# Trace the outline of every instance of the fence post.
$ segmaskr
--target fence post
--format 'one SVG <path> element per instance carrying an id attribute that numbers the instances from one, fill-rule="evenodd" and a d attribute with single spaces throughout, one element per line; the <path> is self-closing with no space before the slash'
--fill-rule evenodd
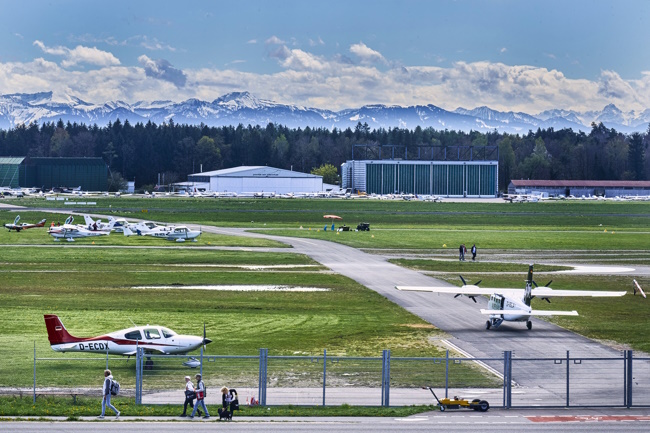
<path id="1" fill-rule="evenodd" d="M 571 351 L 567 350 L 566 355 L 566 407 L 568 408 L 570 405 L 570 352 Z"/>
<path id="2" fill-rule="evenodd" d="M 261 348 L 259 354 L 259 380 L 258 389 L 259 403 L 262 407 L 266 405 L 266 397 L 267 375 L 267 363 L 268 349 Z"/>
<path id="3" fill-rule="evenodd" d="M 201 374 L 201 379 L 203 379 L 203 346 L 201 346 L 200 353 L 200 370 L 199 374 Z"/>
<path id="4" fill-rule="evenodd" d="M 323 362 L 323 400 L 322 405 L 325 406 L 326 402 L 326 360 L 327 362 L 326 353 L 326 349 L 324 349 Z"/>
<path id="5" fill-rule="evenodd" d="M 135 404 L 138 405 L 142 404 L 141 400 L 142 390 L 142 353 L 141 349 L 137 345 L 136 341 L 136 387 Z"/>
<path id="6" fill-rule="evenodd" d="M 382 357 L 382 402 L 382 406 L 389 407 L 390 403 L 389 401 L 390 391 L 390 350 L 383 350 Z"/>
<path id="7" fill-rule="evenodd" d="M 511 385 L 512 363 L 512 351 L 504 351 L 504 375 L 503 373 L 504 381 L 504 408 L 509 409 L 511 408 Z"/>
<path id="8" fill-rule="evenodd" d="M 36 343 L 34 340 L 33 359 L 33 364 L 34 362 L 33 369 L 33 402 L 35 405 L 36 401 Z"/>
<path id="9" fill-rule="evenodd" d="M 449 376 L 449 350 L 446 350 L 446 362 L 445 381 L 445 398 L 448 398 L 448 394 Z"/>
<path id="10" fill-rule="evenodd" d="M 633 403 L 633 350 L 626 350 L 626 374 L 626 406 L 628 409 L 632 407 Z"/>

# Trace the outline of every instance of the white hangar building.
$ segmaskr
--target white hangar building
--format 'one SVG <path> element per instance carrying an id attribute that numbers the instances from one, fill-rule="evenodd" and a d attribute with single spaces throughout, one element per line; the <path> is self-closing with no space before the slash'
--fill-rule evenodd
<path id="1" fill-rule="evenodd" d="M 277 194 L 315 192 L 322 191 L 324 186 L 322 176 L 315 175 L 299 172 L 265 166 L 241 166 L 221 170 L 192 174 L 188 176 L 188 182 L 197 188 L 215 192 L 233 192 L 237 194 L 255 192 L 273 193 Z"/>

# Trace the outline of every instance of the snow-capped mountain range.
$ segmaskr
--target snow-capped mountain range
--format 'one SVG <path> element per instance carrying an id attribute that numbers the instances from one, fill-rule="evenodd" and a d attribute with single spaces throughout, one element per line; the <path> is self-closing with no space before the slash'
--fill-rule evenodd
<path id="1" fill-rule="evenodd" d="M 358 122 L 367 123 L 371 129 L 396 127 L 412 129 L 416 127 L 468 131 L 494 131 L 523 134 L 531 130 L 553 127 L 554 129 L 571 128 L 575 131 L 590 131 L 592 122 L 601 122 L 608 127 L 626 133 L 646 131 L 650 122 L 650 108 L 640 112 L 623 112 L 612 104 L 606 106 L 600 111 L 578 112 L 559 109 L 549 110 L 533 115 L 521 112 L 500 112 L 484 106 L 471 109 L 459 108 L 449 111 L 433 105 L 400 106 L 370 105 L 337 111 L 282 104 L 257 98 L 247 92 L 228 93 L 211 102 L 194 99 L 178 102 L 164 100 L 149 102 L 142 101 L 131 104 L 121 101 L 111 101 L 100 105 L 88 103 L 74 96 L 53 99 L 52 91 L 30 94 L 10 94 L 0 96 L 0 129 L 8 129 L 21 124 L 55 122 L 59 120 L 104 126 L 109 122 L 129 120 L 131 124 L 150 121 L 159 124 L 173 119 L 178 124 L 203 124 L 214 126 L 248 124 L 265 126 L 271 122 L 292 127 L 354 128 Z"/>

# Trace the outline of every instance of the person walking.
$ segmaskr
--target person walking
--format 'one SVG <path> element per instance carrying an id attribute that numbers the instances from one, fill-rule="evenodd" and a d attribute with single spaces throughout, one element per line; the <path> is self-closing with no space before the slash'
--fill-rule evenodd
<path id="1" fill-rule="evenodd" d="M 197 381 L 197 384 L 195 389 L 197 401 L 189 418 L 193 418 L 200 404 L 202 406 L 205 413 L 204 419 L 210 418 L 210 416 L 204 401 L 205 397 L 205 387 L 201 374 L 196 374 L 195 377 Z"/>
<path id="2" fill-rule="evenodd" d="M 106 369 L 104 372 L 104 381 L 102 389 L 103 398 L 102 405 L 102 411 L 100 416 L 98 416 L 98 419 L 104 419 L 105 414 L 105 410 L 107 406 L 113 410 L 116 414 L 116 419 L 119 419 L 120 413 L 111 403 L 111 388 L 113 377 L 110 370 Z"/>
<path id="3" fill-rule="evenodd" d="M 464 247 L 462 243 L 459 248 L 459 261 L 463 261 L 464 259 Z"/>
<path id="4" fill-rule="evenodd" d="M 476 256 L 477 252 L 477 248 L 476 247 L 474 243 L 471 249 L 472 257 L 472 261 L 475 261 Z"/>
<path id="5" fill-rule="evenodd" d="M 193 410 L 194 404 L 193 402 L 196 397 L 195 389 L 193 384 L 192 384 L 190 376 L 185 376 L 186 385 L 185 388 L 185 399 L 184 403 L 183 412 L 179 417 L 186 417 L 186 411 L 188 403 Z M 197 415 L 201 416 L 201 412 L 199 410 Z"/>

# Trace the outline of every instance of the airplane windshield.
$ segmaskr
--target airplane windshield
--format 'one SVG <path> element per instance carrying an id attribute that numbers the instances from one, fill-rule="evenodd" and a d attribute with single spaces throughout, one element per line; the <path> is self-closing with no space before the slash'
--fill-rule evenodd
<path id="1" fill-rule="evenodd" d="M 162 333 L 164 338 L 170 338 L 177 334 L 174 332 L 170 330 L 165 328 L 161 328 Z"/>
<path id="2" fill-rule="evenodd" d="M 158 330 L 154 328 L 148 328 L 144 329 L 145 338 L 148 339 L 161 339 L 160 334 Z"/>

